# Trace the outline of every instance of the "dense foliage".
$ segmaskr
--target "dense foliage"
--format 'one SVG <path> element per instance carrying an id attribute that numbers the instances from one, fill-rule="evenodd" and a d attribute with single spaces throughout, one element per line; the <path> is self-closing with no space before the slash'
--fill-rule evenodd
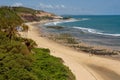
<path id="1" fill-rule="evenodd" d="M 21 18 L 15 13 L 17 12 L 13 12 L 15 11 L 11 8 L 7 7 L 1 7 L 0 10 L 0 31 L 2 31 L 6 32 L 8 37 L 11 39 L 17 35 L 16 27 L 21 25 L 23 22 Z"/>
<path id="2" fill-rule="evenodd" d="M 26 53 L 27 47 L 26 49 L 25 45 L 21 45 L 20 42 L 12 41 L 15 43 L 10 44 L 9 42 L 8 44 L 2 43 L 0 46 L 0 80 L 74 80 L 74 77 L 67 67 L 66 67 L 60 62 L 63 62 L 59 59 L 49 55 L 49 50 L 47 49 L 35 49 L 33 50 L 34 54 L 29 54 L 25 55 L 24 53 Z"/>
<path id="3" fill-rule="evenodd" d="M 41 49 L 35 48 L 36 44 L 33 40 L 29 39 L 22 38 L 17 36 L 17 32 L 16 27 L 20 25 L 21 25 L 22 21 L 20 17 L 16 14 L 16 12 L 12 9 L 8 7 L 2 7 L 4 8 L 0 8 L 0 80 L 73 80 L 75 79 L 72 73 L 71 73 L 67 67 L 62 64 L 62 60 L 54 57 L 49 54 L 50 53 L 49 49 Z M 24 25 L 26 31 L 28 28 L 28 27 Z"/>
<path id="4" fill-rule="evenodd" d="M 2 28 L 7 29 L 5 28 L 10 28 L 18 26 L 22 24 L 24 22 L 22 20 L 16 13 L 12 8 L 8 7 L 1 7 L 0 10 L 0 30 Z"/>
<path id="5" fill-rule="evenodd" d="M 34 56 L 36 60 L 32 66 L 33 70 L 32 70 L 35 74 L 36 75 L 37 75 L 38 80 L 75 80 L 74 76 L 73 75 L 69 70 L 69 69 L 62 64 L 63 61 L 59 58 L 56 58 L 50 55 L 49 54 L 49 49 L 41 49 L 37 48 L 39 49 L 34 49 L 34 52 L 38 54 L 35 54 Z"/>

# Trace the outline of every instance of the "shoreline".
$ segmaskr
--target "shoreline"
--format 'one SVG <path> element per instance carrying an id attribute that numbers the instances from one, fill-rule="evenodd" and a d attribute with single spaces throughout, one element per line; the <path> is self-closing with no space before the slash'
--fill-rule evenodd
<path id="1" fill-rule="evenodd" d="M 66 32 L 70 34 L 74 37 L 78 39 L 77 40 L 86 44 L 87 45 L 91 45 L 93 47 L 98 46 L 96 47 L 102 48 L 103 46 L 103 49 L 108 48 L 106 49 L 113 50 L 119 51 L 120 50 L 119 43 L 119 37 L 115 36 L 105 35 L 100 34 L 90 33 L 84 32 L 84 29 L 80 28 L 79 30 L 77 27 L 77 29 L 73 27 L 72 28 L 69 24 L 70 27 L 67 27 L 67 24 L 66 27 L 63 25 L 58 25 L 56 24 L 63 22 L 61 23 L 73 21 L 77 22 L 75 21 L 77 20 L 72 19 L 74 20 L 67 21 L 66 19 L 66 21 L 48 22 L 47 25 L 45 23 L 45 28 L 43 28 L 45 33 L 47 30 L 48 34 L 50 33 L 55 34 L 66 33 Z M 58 27 L 55 27 L 56 25 Z M 49 26 L 51 27 L 50 29 Z M 50 26 L 55 26 L 53 27 Z"/>
<path id="2" fill-rule="evenodd" d="M 82 51 L 93 55 L 108 56 L 115 57 L 115 56 L 120 54 L 120 51 L 116 49 L 108 47 L 108 46 L 98 44 L 94 45 L 94 43 L 89 43 L 89 42 L 87 43 L 83 41 L 81 40 L 83 39 L 78 39 L 70 33 L 68 32 L 61 32 L 62 31 L 64 27 L 60 26 L 53 26 L 49 25 L 51 26 L 39 25 L 35 25 L 38 26 L 40 28 L 40 32 L 42 32 L 39 34 L 45 38 L 49 39 L 63 45 L 74 49 L 78 51 Z M 54 29 L 57 31 L 58 30 L 59 32 L 55 32 L 54 34 Z M 52 32 L 48 30 L 52 30 L 53 32 Z M 53 21 L 52 21 L 53 23 L 55 22 Z M 50 22 L 49 22 L 47 23 L 52 23 Z M 47 24 L 46 22 L 45 24 Z"/>
<path id="3" fill-rule="evenodd" d="M 70 48 L 59 44 L 53 41 L 52 41 L 40 36 L 39 31 L 38 33 L 39 29 L 38 28 L 32 25 L 32 24 L 36 24 L 34 23 L 27 23 L 27 24 L 29 27 L 30 28 L 27 34 L 27 38 L 30 38 L 34 40 L 38 45 L 38 47 L 43 48 L 49 48 L 51 52 L 51 55 L 62 58 L 64 60 L 64 64 L 67 65 L 76 77 L 76 80 L 96 80 L 96 77 L 99 80 L 103 80 L 104 78 L 99 75 L 101 74 L 96 73 L 94 69 L 92 69 L 86 65 L 90 64 L 99 66 L 104 67 L 111 70 L 120 75 L 120 69 L 119 71 L 120 63 L 120 62 L 115 60 L 108 59 L 96 56 L 94 56 L 90 57 L 89 55 L 84 53 L 85 52 L 78 52 L 73 49 Z M 87 70 L 85 67 L 83 66 L 87 66 Z M 92 73 L 92 74 L 89 72 L 90 70 Z M 104 75 L 104 72 L 103 73 Z"/>
<path id="4" fill-rule="evenodd" d="M 38 36 L 45 38 L 47 40 L 54 42 L 58 44 L 60 44 L 64 46 L 69 47 L 69 48 L 78 52 L 82 52 L 90 56 L 94 56 L 92 55 L 104 58 L 106 58 L 114 60 L 120 61 L 120 50 L 118 53 L 118 50 L 110 49 L 112 48 L 107 48 L 107 46 L 96 45 L 90 46 L 91 45 L 83 42 L 80 43 L 82 47 L 90 48 L 88 47 L 92 48 L 91 47 L 98 50 L 106 50 L 112 52 L 116 51 L 115 52 L 119 54 L 115 55 L 117 54 L 113 55 L 98 55 L 87 52 L 81 50 L 77 50 L 76 48 L 69 46 L 69 43 L 65 45 L 64 43 L 61 43 L 54 40 L 48 37 L 50 35 L 44 35 L 44 33 L 42 34 L 43 33 L 39 32 L 43 30 L 40 28 L 44 27 L 44 23 L 45 24 L 53 22 L 56 22 L 56 19 L 55 21 L 53 20 L 51 21 L 47 20 L 46 22 L 46 20 L 42 22 L 33 22 L 31 23 L 30 21 L 30 25 L 32 26 L 36 26 L 37 28 L 36 32 L 40 35 Z M 60 21 L 64 21 L 64 20 L 57 20 L 57 22 Z M 70 19 L 68 21 L 70 20 L 71 21 L 75 19 Z M 68 20 L 65 20 L 65 22 L 66 21 Z M 28 24 L 29 26 L 29 23 Z"/>

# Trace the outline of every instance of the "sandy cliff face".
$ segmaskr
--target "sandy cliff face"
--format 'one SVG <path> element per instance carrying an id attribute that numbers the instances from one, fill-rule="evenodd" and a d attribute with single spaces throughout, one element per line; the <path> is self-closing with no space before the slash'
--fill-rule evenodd
<path id="1" fill-rule="evenodd" d="M 55 14 L 43 11 L 39 10 L 29 9 L 30 8 L 25 8 L 21 7 L 23 8 L 19 8 L 21 9 L 19 10 L 18 11 L 19 7 L 18 9 L 16 8 L 15 8 L 18 14 L 23 20 L 27 22 L 34 21 L 39 21 L 45 19 L 50 19 L 48 20 L 57 19 L 62 19 L 62 17 L 60 16 L 55 15 Z"/>

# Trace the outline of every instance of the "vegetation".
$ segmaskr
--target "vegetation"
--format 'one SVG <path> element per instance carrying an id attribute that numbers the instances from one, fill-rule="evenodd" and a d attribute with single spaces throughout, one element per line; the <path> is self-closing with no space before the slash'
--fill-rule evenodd
<path id="1" fill-rule="evenodd" d="M 22 7 L 14 7 L 2 6 L 4 7 L 0 7 L 0 8 L 4 10 L 4 9 L 8 9 L 14 12 L 14 13 L 19 15 L 19 18 L 20 16 L 23 21 L 24 19 L 24 22 L 28 22 L 37 21 L 49 19 L 50 20 L 54 19 L 54 16 L 57 16 L 54 14 L 45 12 L 41 10 L 35 10 L 30 8 Z M 44 15 L 41 14 L 45 14 L 46 15 Z M 39 15 L 43 15 L 42 16 L 41 16 Z M 2 10 L 1 12 L 3 12 Z M 6 12 L 5 14 L 7 14 Z M 50 14 L 51 14 L 51 15 L 50 16 Z M 18 20 L 19 20 L 19 19 L 18 18 Z M 16 19 L 16 21 L 17 21 L 17 20 Z"/>
<path id="2" fill-rule="evenodd" d="M 23 29 L 24 31 L 28 30 L 28 26 L 21 24 L 24 22 L 17 14 L 14 10 L 8 7 L 1 7 L 0 10 L 0 80 L 75 80 L 75 78 L 72 73 L 71 73 L 67 67 L 62 64 L 62 60 L 58 58 L 56 58 L 50 55 L 50 51 L 49 49 L 45 49 L 35 48 L 36 44 L 33 40 L 29 39 L 22 38 L 18 36 L 18 33 L 16 29 L 17 27 L 22 25 L 24 29 Z"/>
<path id="3" fill-rule="evenodd" d="M 28 13 L 35 14 L 36 10 L 30 8 L 22 7 L 13 7 L 13 10 L 18 13 L 22 13 L 20 12 L 24 13 Z"/>
<path id="4" fill-rule="evenodd" d="M 28 49 L 24 47 L 26 46 L 25 45 L 21 45 L 20 43 L 15 41 L 15 42 L 11 44 L 7 44 L 3 43 L 1 43 L 5 45 L 0 45 L 0 80 L 75 80 L 74 76 L 73 75 L 69 70 L 68 68 L 63 65 L 61 59 L 57 58 L 54 57 L 49 55 L 49 49 L 44 49 L 34 48 L 33 50 L 34 54 L 27 54 L 27 55 L 23 53 L 27 53 L 27 51 L 24 51 Z M 4 47 L 8 46 L 7 47 L 7 48 Z"/>
<path id="5" fill-rule="evenodd" d="M 23 22 L 22 20 L 11 8 L 7 7 L 1 7 L 0 10 L 0 31 L 3 31 L 7 33 L 6 35 L 10 38 L 8 39 L 11 39 L 16 36 L 17 30 L 16 32 L 16 27 L 21 25 Z"/>
<path id="6" fill-rule="evenodd" d="M 51 16 L 43 16 L 38 18 L 41 20 L 52 20 L 54 18 Z"/>
<path id="7" fill-rule="evenodd" d="M 23 31 L 27 32 L 29 28 L 27 25 L 23 24 L 22 27 L 23 27 Z"/>
<path id="8" fill-rule="evenodd" d="M 56 58 L 52 56 L 49 55 L 49 49 L 34 49 L 35 53 L 38 53 L 34 55 L 34 56 L 36 60 L 32 66 L 33 70 L 31 71 L 35 73 L 36 76 L 37 74 L 38 80 L 75 80 L 75 78 L 71 72 L 70 72 L 68 68 L 61 64 L 63 63 L 60 62 L 64 62 L 59 58 Z"/>
<path id="9" fill-rule="evenodd" d="M 37 21 L 49 19 L 49 20 L 53 19 L 53 15 L 54 17 L 55 15 L 51 13 L 50 12 L 51 16 L 48 16 L 47 14 L 48 13 L 41 10 L 35 10 L 30 8 L 22 7 L 12 7 L 13 10 L 22 17 L 25 21 L 29 22 L 30 21 Z M 40 13 L 44 13 L 47 15 L 42 16 L 38 16 L 35 14 L 42 14 Z"/>

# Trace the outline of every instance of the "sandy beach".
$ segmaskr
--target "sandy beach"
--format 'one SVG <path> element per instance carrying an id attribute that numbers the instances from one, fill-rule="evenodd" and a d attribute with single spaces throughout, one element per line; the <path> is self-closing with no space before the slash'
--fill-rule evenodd
<path id="1" fill-rule="evenodd" d="M 33 26 L 32 24 L 35 24 L 35 22 L 31 23 L 26 23 L 29 27 L 29 31 L 24 33 L 23 31 L 21 34 L 22 36 L 32 39 L 38 44 L 38 47 L 43 48 L 49 48 L 51 52 L 50 54 L 52 55 L 60 58 L 63 59 L 65 65 L 68 66 L 73 73 L 76 77 L 76 80 L 120 80 L 120 63 L 119 61 L 106 58 L 104 58 L 96 56 L 88 56 L 90 55 L 83 53 L 85 52 L 81 52 L 75 51 L 75 50 L 52 41 L 40 36 L 40 33 L 38 27 Z"/>

